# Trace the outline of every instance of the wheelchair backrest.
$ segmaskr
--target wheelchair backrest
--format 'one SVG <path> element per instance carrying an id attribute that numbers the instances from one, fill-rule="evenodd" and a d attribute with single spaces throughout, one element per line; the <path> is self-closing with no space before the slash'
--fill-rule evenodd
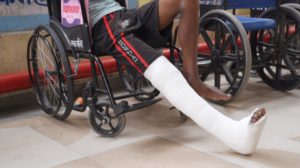
<path id="1" fill-rule="evenodd" d="M 83 11 L 86 13 L 87 21 L 88 23 L 89 21 L 89 8 L 88 10 L 89 4 L 89 0 L 84 0 L 84 4 L 82 0 L 62 0 L 61 3 L 61 22 L 64 26 L 68 27 L 76 25 L 79 25 L 84 23 L 84 16 L 85 18 Z M 117 2 L 122 6 L 126 7 L 127 5 L 127 1 L 125 0 L 114 0 Z"/>
<path id="2" fill-rule="evenodd" d="M 61 1 L 55 0 L 47 0 L 48 8 L 49 13 L 50 17 L 53 17 L 60 21 L 64 26 L 69 27 L 71 26 L 85 23 L 88 24 L 89 16 L 89 12 L 88 8 L 89 4 L 89 0 L 59 0 Z M 126 0 L 114 0 L 117 2 L 122 6 L 127 7 L 128 1 Z"/>
<path id="3" fill-rule="evenodd" d="M 88 11 L 89 4 L 89 0 L 47 0 L 50 19 L 50 25 L 55 29 L 62 41 L 67 51 L 72 51 L 74 50 L 79 52 L 90 53 L 92 50 L 92 43 L 91 32 L 89 24 L 89 9 Z M 115 0 L 122 5 L 126 5 L 127 4 L 125 0 Z"/>

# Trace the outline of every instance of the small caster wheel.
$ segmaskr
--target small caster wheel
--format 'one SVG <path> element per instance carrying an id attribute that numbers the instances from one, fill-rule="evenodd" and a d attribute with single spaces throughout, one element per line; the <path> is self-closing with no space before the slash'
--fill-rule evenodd
<path id="1" fill-rule="evenodd" d="M 117 115 L 115 111 L 109 103 L 101 103 L 96 105 L 96 109 L 94 110 L 90 110 L 89 115 L 89 120 L 90 124 L 95 132 L 101 136 L 106 137 L 114 137 L 121 133 L 125 127 L 126 121 L 125 114 L 123 114 Z"/>

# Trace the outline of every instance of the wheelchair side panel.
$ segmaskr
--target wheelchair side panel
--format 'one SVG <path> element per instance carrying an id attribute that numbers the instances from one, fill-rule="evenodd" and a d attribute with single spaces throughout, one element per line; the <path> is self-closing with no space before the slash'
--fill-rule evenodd
<path id="1" fill-rule="evenodd" d="M 277 0 L 199 0 L 199 3 L 202 5 L 216 6 L 220 6 L 220 8 L 231 9 L 241 9 L 258 8 L 262 8 L 275 7 L 277 2 Z"/>
<path id="2" fill-rule="evenodd" d="M 226 0 L 227 4 L 225 4 L 227 9 L 241 9 L 258 8 L 263 8 L 276 7 L 277 0 Z"/>

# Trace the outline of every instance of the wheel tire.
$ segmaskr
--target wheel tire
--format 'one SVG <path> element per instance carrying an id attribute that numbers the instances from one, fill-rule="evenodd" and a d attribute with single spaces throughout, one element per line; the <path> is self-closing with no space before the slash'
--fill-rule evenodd
<path id="1" fill-rule="evenodd" d="M 71 69 L 69 64 L 67 60 L 66 53 L 61 42 L 56 34 L 50 26 L 46 25 L 42 25 L 35 29 L 34 33 L 30 39 L 28 44 L 27 55 L 27 62 L 29 75 L 36 98 L 38 103 L 45 112 L 60 120 L 66 119 L 70 114 L 72 109 L 73 97 L 73 79 L 69 76 L 71 76 Z"/>

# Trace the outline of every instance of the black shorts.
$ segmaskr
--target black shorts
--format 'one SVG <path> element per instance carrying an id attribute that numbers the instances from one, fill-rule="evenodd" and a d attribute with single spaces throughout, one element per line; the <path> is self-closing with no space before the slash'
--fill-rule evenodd
<path id="1" fill-rule="evenodd" d="M 139 74 L 143 74 L 147 67 L 158 57 L 162 55 L 162 50 L 157 49 L 157 46 L 161 48 L 167 43 L 171 36 L 172 32 L 172 23 L 164 31 L 159 31 L 159 23 L 158 0 L 155 0 L 147 4 L 136 10 L 125 10 L 112 13 L 105 16 L 94 26 L 92 31 L 94 50 L 95 54 L 104 52 L 109 54 L 116 58 L 118 62 L 124 64 L 128 67 L 133 67 Z"/>

